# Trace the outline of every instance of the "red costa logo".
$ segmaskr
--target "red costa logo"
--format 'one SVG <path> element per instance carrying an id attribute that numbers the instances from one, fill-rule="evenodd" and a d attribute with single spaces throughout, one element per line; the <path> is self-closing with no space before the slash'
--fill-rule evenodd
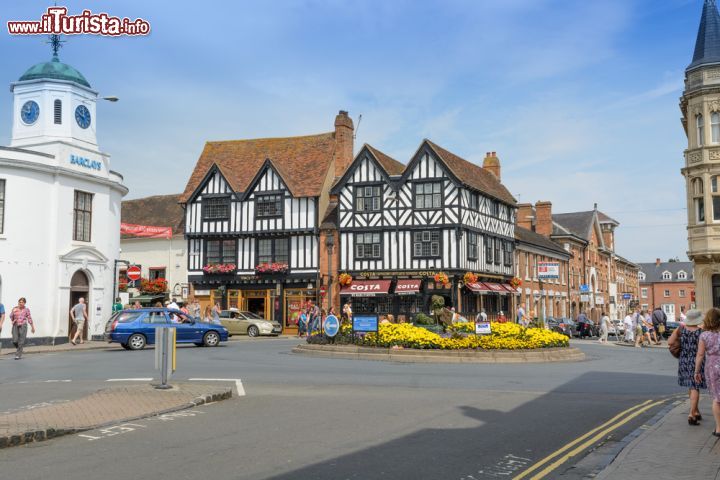
<path id="1" fill-rule="evenodd" d="M 352 284 L 350 287 L 351 290 L 356 291 L 360 291 L 364 292 L 371 291 L 379 291 L 380 289 L 380 285 L 378 284 L 367 284 L 363 285 L 359 284 Z"/>

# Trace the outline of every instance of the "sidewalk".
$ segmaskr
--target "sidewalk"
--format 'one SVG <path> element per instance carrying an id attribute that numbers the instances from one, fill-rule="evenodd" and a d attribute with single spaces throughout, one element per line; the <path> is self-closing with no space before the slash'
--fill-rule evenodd
<path id="1" fill-rule="evenodd" d="M 30 410 L 24 410 L 0 416 L 0 449 L 36 441 L 41 441 L 60 436 L 176 411 L 189 408 L 206 403 L 226 399 L 232 397 L 232 387 L 209 384 L 174 384 L 171 390 L 159 390 L 149 385 L 132 385 L 103 389 L 78 400 Z"/>
<path id="2" fill-rule="evenodd" d="M 656 479 L 691 480 L 720 478 L 720 439 L 711 435 L 714 426 L 714 422 L 710 408 L 710 398 L 704 394 L 701 400 L 701 412 L 704 418 L 700 426 L 691 426 L 686 422 L 690 402 L 686 401 L 668 412 L 664 417 L 633 440 L 622 450 L 615 460 L 595 478 L 602 479 L 621 479 L 625 480 Z"/>
<path id="3" fill-rule="evenodd" d="M 112 344 L 102 341 L 86 341 L 86 343 L 74 345 L 67 343 L 56 345 L 25 345 L 23 354 L 57 352 L 76 351 L 120 348 L 118 344 Z M 11 346 L 9 347 L 3 347 L 0 352 L 0 356 L 10 355 L 14 356 L 16 349 Z"/>

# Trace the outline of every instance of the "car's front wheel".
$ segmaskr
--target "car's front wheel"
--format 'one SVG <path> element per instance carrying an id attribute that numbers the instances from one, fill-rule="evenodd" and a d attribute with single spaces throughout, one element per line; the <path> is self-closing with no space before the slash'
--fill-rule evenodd
<path id="1" fill-rule="evenodd" d="M 140 350 L 146 347 L 147 342 L 145 336 L 141 334 L 132 334 L 128 339 L 127 345 L 129 350 Z"/>
<path id="2" fill-rule="evenodd" d="M 209 347 L 214 347 L 218 345 L 220 341 L 220 338 L 217 332 L 211 331 L 205 334 L 203 338 L 203 345 Z"/>
<path id="3" fill-rule="evenodd" d="M 259 336 L 259 330 L 257 326 L 253 325 L 252 325 L 248 328 L 247 332 L 249 337 L 255 337 Z"/>

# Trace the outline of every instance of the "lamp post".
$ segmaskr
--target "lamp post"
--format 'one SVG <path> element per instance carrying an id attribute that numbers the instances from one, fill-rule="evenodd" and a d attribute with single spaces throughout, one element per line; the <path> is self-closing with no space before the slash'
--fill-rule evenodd
<path id="1" fill-rule="evenodd" d="M 117 268 L 118 264 L 124 264 L 126 267 L 130 265 L 130 261 L 116 259 L 114 260 L 113 279 L 113 299 L 112 297 L 113 304 L 118 296 Z"/>
<path id="2" fill-rule="evenodd" d="M 326 293 L 328 301 L 327 306 L 327 311 L 329 315 L 332 301 L 332 271 L 331 267 L 332 263 L 332 255 L 334 248 L 334 237 L 332 234 L 332 230 L 327 230 L 326 233 L 325 245 L 327 250 L 328 256 L 328 262 L 327 266 L 328 270 L 327 275 L 327 289 Z"/>

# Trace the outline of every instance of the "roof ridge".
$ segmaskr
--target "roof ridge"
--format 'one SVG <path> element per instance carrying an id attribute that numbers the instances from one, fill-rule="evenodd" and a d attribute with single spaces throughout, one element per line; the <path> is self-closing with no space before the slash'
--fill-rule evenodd
<path id="1" fill-rule="evenodd" d="M 223 140 L 210 140 L 206 141 L 206 144 L 221 144 L 241 142 L 265 141 L 270 140 L 287 140 L 307 138 L 334 135 L 334 132 L 327 132 L 319 134 L 304 135 L 281 137 L 273 137 L 251 138 L 245 139 Z"/>

